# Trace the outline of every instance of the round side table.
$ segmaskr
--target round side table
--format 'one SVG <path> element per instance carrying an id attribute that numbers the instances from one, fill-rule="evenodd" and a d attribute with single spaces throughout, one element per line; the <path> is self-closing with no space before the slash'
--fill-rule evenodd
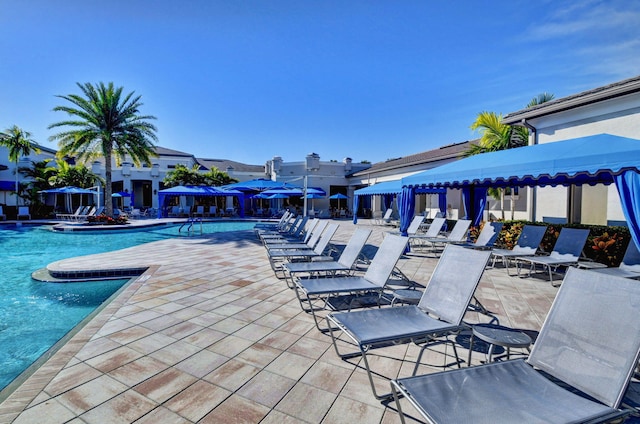
<path id="1" fill-rule="evenodd" d="M 473 349 L 473 340 L 475 337 L 489 344 L 489 349 L 487 354 L 488 362 L 492 362 L 493 358 L 493 351 L 495 346 L 500 346 L 506 348 L 508 360 L 510 358 L 510 348 L 526 348 L 528 351 L 532 341 L 530 336 L 521 331 L 499 325 L 489 324 L 477 324 L 472 326 L 472 336 L 470 340 L 469 355 L 469 365 L 471 362 L 471 356 Z"/>
<path id="2" fill-rule="evenodd" d="M 418 290 L 412 289 L 399 289 L 393 291 L 393 298 L 391 301 L 391 306 L 393 306 L 397 303 L 401 303 L 417 305 L 422 297 L 423 292 Z"/>

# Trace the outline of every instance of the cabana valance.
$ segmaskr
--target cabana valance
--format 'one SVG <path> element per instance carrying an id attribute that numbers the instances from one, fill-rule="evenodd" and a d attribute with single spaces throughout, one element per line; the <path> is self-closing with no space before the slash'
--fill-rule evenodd
<path id="1" fill-rule="evenodd" d="M 354 191 L 354 201 L 353 210 L 358 211 L 359 197 L 362 196 L 370 196 L 374 195 L 387 196 L 391 196 L 385 202 L 389 208 L 392 200 L 392 196 L 399 195 L 402 191 L 402 180 L 391 180 L 377 183 Z M 446 209 L 446 188 L 421 188 L 415 193 L 439 194 L 439 209 L 444 213 Z M 354 224 L 357 223 L 357 214 L 354 212 L 353 220 Z"/>
<path id="2" fill-rule="evenodd" d="M 158 192 L 159 198 L 159 203 L 161 206 L 158 210 L 158 218 L 164 217 L 166 212 L 164 207 L 167 196 L 198 196 L 202 197 L 211 196 L 232 196 L 237 197 L 240 205 L 244 205 L 244 193 L 236 190 L 226 190 L 218 187 L 206 186 L 178 186 L 161 190 Z M 242 207 L 239 210 L 240 217 L 244 217 L 244 211 Z"/>
<path id="3" fill-rule="evenodd" d="M 640 246 L 640 227 L 635 217 L 640 215 L 640 140 L 606 134 L 600 134 L 591 136 L 476 155 L 413 175 L 402 179 L 403 195 L 407 200 L 401 209 L 401 230 L 403 226 L 403 216 L 407 226 L 412 214 L 410 199 L 414 198 L 416 188 L 435 187 L 462 188 L 466 197 L 471 199 L 469 205 L 475 205 L 479 209 L 467 211 L 467 216 L 475 221 L 481 217 L 485 201 L 476 197 L 487 196 L 481 188 L 496 187 L 512 187 L 557 185 L 608 184 L 616 182 L 622 201 L 623 210 L 636 244 Z"/>

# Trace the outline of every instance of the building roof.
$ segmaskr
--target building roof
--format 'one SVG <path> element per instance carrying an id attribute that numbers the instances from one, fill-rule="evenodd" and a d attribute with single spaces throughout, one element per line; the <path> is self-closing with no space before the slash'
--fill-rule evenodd
<path id="1" fill-rule="evenodd" d="M 158 155 L 174 156 L 193 157 L 194 157 L 193 154 L 175 150 L 159 146 L 155 146 L 155 150 Z"/>
<path id="2" fill-rule="evenodd" d="M 632 78 L 565 97 L 557 99 L 538 105 L 507 114 L 503 119 L 502 123 L 511 125 L 520 123 L 524 119 L 529 119 L 536 118 L 555 113 L 602 101 L 627 95 L 640 92 L 640 75 Z"/>
<path id="3" fill-rule="evenodd" d="M 472 141 L 468 141 L 446 145 L 439 148 L 399 158 L 389 159 L 383 162 L 376 163 L 366 170 L 354 173 L 355 176 L 390 170 L 429 163 L 433 163 L 453 158 L 457 159 L 468 149 L 470 144 L 477 140 Z"/>
<path id="4" fill-rule="evenodd" d="M 243 172 L 264 173 L 264 165 L 251 165 L 225 159 L 201 158 L 196 158 L 197 162 L 202 166 L 208 169 L 212 169 L 214 167 L 222 171 L 226 172 L 228 167 L 233 167 L 235 172 Z"/>

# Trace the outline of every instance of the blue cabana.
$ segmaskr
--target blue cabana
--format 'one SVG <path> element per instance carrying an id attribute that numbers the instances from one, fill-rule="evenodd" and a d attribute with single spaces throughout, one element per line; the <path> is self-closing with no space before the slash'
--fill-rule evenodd
<path id="1" fill-rule="evenodd" d="M 382 182 L 360 189 L 354 191 L 354 202 L 353 207 L 354 213 L 353 220 L 354 224 L 357 223 L 357 214 L 355 213 L 358 209 L 359 200 L 360 196 L 366 196 L 379 195 L 385 197 L 385 207 L 390 208 L 393 196 L 399 195 L 402 191 L 402 184 L 401 180 L 394 180 Z M 446 189 L 442 188 L 420 188 L 418 193 L 437 194 L 439 195 L 439 208 L 442 212 L 446 212 Z"/>
<path id="2" fill-rule="evenodd" d="M 200 197 L 213 196 L 232 196 L 237 197 L 240 205 L 244 205 L 244 195 L 241 191 L 224 189 L 218 187 L 206 186 L 178 186 L 158 191 L 160 208 L 158 210 L 158 218 L 166 217 L 166 212 L 165 208 L 167 198 L 173 196 L 196 196 Z M 239 207 L 239 213 L 240 217 L 244 217 L 244 211 L 242 207 Z"/>
<path id="3" fill-rule="evenodd" d="M 640 140 L 605 134 L 591 136 L 476 155 L 413 175 L 402 179 L 403 193 L 413 198 L 416 188 L 460 188 L 470 200 L 469 206 L 475 205 L 476 210 L 467 210 L 467 217 L 475 220 L 481 217 L 485 202 L 482 197 L 486 198 L 486 190 L 471 190 L 476 189 L 535 186 L 561 186 L 591 184 L 610 184 L 615 182 L 620 195 L 623 210 L 636 245 L 640 246 Z M 408 204 L 400 210 L 401 218 L 410 212 Z"/>

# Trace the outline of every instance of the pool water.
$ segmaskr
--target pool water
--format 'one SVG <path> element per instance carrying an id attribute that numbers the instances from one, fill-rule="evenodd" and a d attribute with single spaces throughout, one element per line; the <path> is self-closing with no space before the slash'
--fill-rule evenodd
<path id="1" fill-rule="evenodd" d="M 43 283 L 31 279 L 31 273 L 57 260 L 83 255 L 113 251 L 149 242 L 185 235 L 185 227 L 179 233 L 180 225 L 163 226 L 142 230 L 120 232 L 114 231 L 84 233 L 78 232 L 55 232 L 48 226 L 30 226 L 0 225 L 0 248 L 2 260 L 0 264 L 0 391 L 4 388 L 74 327 L 129 280 L 120 280 L 67 283 Z M 254 226 L 253 222 L 220 222 L 203 224 L 202 229 L 203 234 L 224 231 L 248 230 Z M 201 232 L 198 225 L 196 236 Z"/>

